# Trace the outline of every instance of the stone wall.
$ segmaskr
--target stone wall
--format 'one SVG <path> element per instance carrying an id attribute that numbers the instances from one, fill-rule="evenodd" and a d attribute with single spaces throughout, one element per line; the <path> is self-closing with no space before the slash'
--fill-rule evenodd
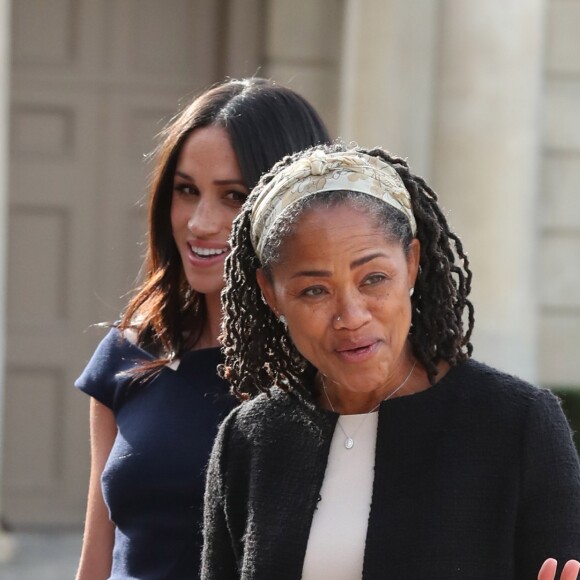
<path id="1" fill-rule="evenodd" d="M 264 69 L 262 73 L 303 94 L 322 114 L 333 136 L 338 136 L 338 98 L 343 19 L 343 0 L 294 0 L 290 2 L 286 0 L 268 0 L 265 4 L 265 26 L 266 34 L 263 58 Z"/>
<path id="2" fill-rule="evenodd" d="M 547 11 L 545 56 L 542 154 L 539 179 L 542 191 L 538 202 L 540 251 L 537 261 L 537 283 L 540 288 L 539 377 L 543 385 L 580 387 L 580 126 L 580 2 L 576 0 L 550 0 Z"/>

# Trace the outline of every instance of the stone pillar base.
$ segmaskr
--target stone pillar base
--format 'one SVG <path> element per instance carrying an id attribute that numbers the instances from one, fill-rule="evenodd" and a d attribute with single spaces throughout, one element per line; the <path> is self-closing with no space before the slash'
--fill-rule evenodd
<path id="1" fill-rule="evenodd" d="M 17 541 L 15 537 L 11 534 L 5 531 L 0 529 L 0 564 L 10 562 L 13 558 L 15 554 L 17 546 Z"/>

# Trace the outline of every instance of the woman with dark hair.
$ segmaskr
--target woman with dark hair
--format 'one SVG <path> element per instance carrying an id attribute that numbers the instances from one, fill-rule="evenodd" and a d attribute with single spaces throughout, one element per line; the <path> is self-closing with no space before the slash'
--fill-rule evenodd
<path id="1" fill-rule="evenodd" d="M 234 222 L 222 301 L 225 362 L 221 370 L 243 403 L 222 422 L 210 460 L 206 491 L 202 576 L 204 580 L 258 579 L 295 580 L 415 579 L 524 580 L 555 578 L 555 561 L 568 562 L 560 580 L 575 580 L 580 556 L 580 468 L 568 425 L 555 395 L 471 359 L 474 312 L 469 296 L 472 274 L 459 237 L 450 229 L 432 189 L 410 171 L 406 162 L 379 149 L 368 150 L 335 145 L 312 149 L 279 162 L 257 185 Z"/>
<path id="2" fill-rule="evenodd" d="M 217 340 L 221 316 L 220 292 L 223 286 L 223 263 L 229 251 L 228 239 L 232 221 L 261 175 L 282 157 L 329 139 L 324 124 L 310 104 L 297 93 L 261 78 L 228 81 L 203 93 L 169 123 L 155 154 L 149 208 L 148 244 L 143 281 L 115 327 L 104 338 L 75 386 L 91 396 L 91 472 L 83 548 L 77 579 L 193 579 L 198 577 L 204 470 L 219 422 L 234 405 L 226 383 L 217 376 L 216 367 L 222 360 Z"/>

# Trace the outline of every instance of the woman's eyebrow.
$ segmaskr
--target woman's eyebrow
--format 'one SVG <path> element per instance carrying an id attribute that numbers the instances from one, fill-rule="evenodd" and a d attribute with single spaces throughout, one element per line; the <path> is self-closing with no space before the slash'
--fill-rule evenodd
<path id="1" fill-rule="evenodd" d="M 381 257 L 388 258 L 388 255 L 383 252 L 378 252 L 359 258 L 351 262 L 350 267 L 351 270 L 355 269 L 371 261 L 376 258 Z M 304 271 L 299 271 L 292 274 L 291 278 L 302 277 L 330 277 L 332 274 L 332 272 L 327 270 L 302 270 Z"/>
<path id="2" fill-rule="evenodd" d="M 376 258 L 381 257 L 389 258 L 389 256 L 383 252 L 375 252 L 375 253 L 364 256 L 355 260 L 351 262 L 350 266 L 351 270 L 361 266 L 371 261 Z"/>
<path id="3" fill-rule="evenodd" d="M 193 182 L 194 180 L 191 176 L 186 173 L 182 171 L 176 170 L 175 172 L 175 176 L 178 176 L 182 178 Z"/>
<path id="4" fill-rule="evenodd" d="M 333 274 L 329 271 L 321 270 L 306 270 L 304 271 L 299 271 L 292 274 L 291 278 L 304 277 L 329 277 Z"/>
<path id="5" fill-rule="evenodd" d="M 246 187 L 244 181 L 237 179 L 225 179 L 221 180 L 215 180 L 212 182 L 218 185 L 230 185 L 234 184 L 241 185 L 245 187 Z"/>
<path id="6" fill-rule="evenodd" d="M 246 187 L 244 181 L 237 179 L 223 179 L 219 180 L 214 180 L 213 183 L 217 185 L 240 185 Z M 180 170 L 176 170 L 175 175 L 183 179 L 193 182 L 195 182 L 194 178 L 188 174 Z"/>

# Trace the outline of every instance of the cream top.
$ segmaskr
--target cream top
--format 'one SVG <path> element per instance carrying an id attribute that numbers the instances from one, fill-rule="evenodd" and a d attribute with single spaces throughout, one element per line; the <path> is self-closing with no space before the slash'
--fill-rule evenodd
<path id="1" fill-rule="evenodd" d="M 321 490 L 321 497 L 314 514 L 303 567 L 302 580 L 318 580 L 325 578 L 336 580 L 355 580 L 362 579 L 364 553 L 374 477 L 375 450 L 378 421 L 378 411 L 369 414 L 359 415 L 341 415 L 335 429 L 329 452 L 328 462 Z M 344 446 L 348 434 L 355 441 L 351 450 Z"/>

